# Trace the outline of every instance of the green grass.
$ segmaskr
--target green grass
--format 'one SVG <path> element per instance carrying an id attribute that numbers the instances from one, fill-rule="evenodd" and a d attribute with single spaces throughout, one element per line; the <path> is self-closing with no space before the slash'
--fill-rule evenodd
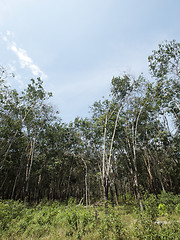
<path id="1" fill-rule="evenodd" d="M 71 201 L 66 205 L 56 202 L 43 202 L 35 206 L 25 206 L 24 203 L 16 201 L 0 201 L 0 239 L 4 240 L 6 239 L 30 240 L 42 239 L 46 240 L 53 239 L 51 240 L 78 239 L 93 239 L 91 240 L 108 239 L 116 240 L 125 239 L 150 239 L 157 240 L 162 239 L 171 240 L 173 239 L 180 240 L 180 213 L 176 209 L 176 203 L 174 206 L 170 203 L 172 209 L 168 212 L 168 207 L 163 209 L 164 212 L 158 210 L 159 202 L 151 195 L 145 197 L 143 201 L 144 207 L 144 212 L 140 212 L 136 204 L 131 203 L 131 205 L 122 204 L 113 208 L 109 203 L 107 211 L 105 211 L 104 206 L 90 206 L 87 208 L 81 205 L 77 205 Z M 157 224 L 156 221 L 167 221 L 169 224 Z"/>

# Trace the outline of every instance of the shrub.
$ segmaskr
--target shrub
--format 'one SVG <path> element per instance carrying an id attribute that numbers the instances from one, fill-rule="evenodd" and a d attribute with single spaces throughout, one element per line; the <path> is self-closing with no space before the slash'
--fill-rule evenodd
<path id="1" fill-rule="evenodd" d="M 171 214 L 171 213 L 175 211 L 176 206 L 179 204 L 180 200 L 180 195 L 175 195 L 171 192 L 166 193 L 166 192 L 163 191 L 162 193 L 158 195 L 158 200 L 159 204 L 164 204 L 166 207 L 166 212 Z"/>
<path id="2" fill-rule="evenodd" d="M 180 204 L 179 202 L 176 206 L 175 211 L 178 213 L 180 213 Z"/>
<path id="3" fill-rule="evenodd" d="M 164 215 L 168 212 L 172 211 L 176 205 L 175 205 L 177 201 L 177 197 L 170 193 L 171 194 L 163 194 L 159 196 L 159 200 L 157 200 L 155 196 L 146 194 L 144 197 L 143 201 L 144 211 L 139 211 L 138 218 L 134 226 L 134 234 L 135 238 L 140 239 L 145 239 L 149 240 L 151 239 L 155 240 L 164 239 L 168 240 L 175 239 L 180 239 L 180 223 L 176 221 L 173 221 L 172 217 L 167 221 L 162 222 L 158 222 L 157 219 L 158 215 Z M 161 203 L 159 203 L 160 201 L 161 199 Z M 167 195 L 167 200 L 166 198 Z M 137 212 L 138 214 L 138 209 Z"/>
<path id="4" fill-rule="evenodd" d="M 14 219 L 21 216 L 25 210 L 23 203 L 19 201 L 15 201 L 11 200 L 5 201 L 0 200 L 0 220 L 1 218 L 0 225 L 0 232 L 2 232 L 8 229 L 8 226 L 11 222 Z"/>
<path id="5" fill-rule="evenodd" d="M 165 204 L 161 204 L 161 202 L 158 206 L 159 215 L 162 216 L 163 216 L 167 214 L 167 206 Z"/>

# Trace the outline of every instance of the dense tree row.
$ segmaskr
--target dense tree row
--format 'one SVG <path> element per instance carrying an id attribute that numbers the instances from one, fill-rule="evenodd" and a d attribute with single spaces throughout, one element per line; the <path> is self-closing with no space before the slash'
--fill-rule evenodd
<path id="1" fill-rule="evenodd" d="M 179 112 L 180 72 L 180 44 L 175 41 L 161 43 L 158 50 L 149 57 L 149 66 L 152 77 L 150 81 L 146 80 L 142 74 L 137 79 L 127 74 L 112 79 L 109 99 L 103 99 L 94 103 L 91 109 L 91 117 L 83 119 L 77 117 L 72 123 L 64 124 L 57 116 L 57 112 L 47 102 L 52 93 L 46 93 L 39 78 L 37 80 L 31 79 L 31 82 L 24 91 L 20 93 L 9 87 L 7 82 L 8 78 L 6 71 L 1 66 L 0 71 L 0 196 L 4 198 L 38 200 L 44 198 L 66 200 L 70 197 L 75 197 L 87 204 L 101 198 L 107 200 L 110 196 L 113 202 L 118 202 L 119 197 L 131 194 L 138 200 L 142 209 L 141 196 L 142 189 L 157 194 L 163 190 L 179 193 L 180 172 L 179 145 L 180 138 L 179 134 L 180 120 Z"/>

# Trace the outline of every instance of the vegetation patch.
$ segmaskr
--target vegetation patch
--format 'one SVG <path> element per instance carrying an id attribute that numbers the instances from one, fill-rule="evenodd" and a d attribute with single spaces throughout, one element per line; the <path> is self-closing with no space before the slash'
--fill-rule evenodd
<path id="1" fill-rule="evenodd" d="M 135 201 L 132 206 L 126 205 L 116 206 L 112 207 L 110 203 L 106 203 L 106 208 L 103 206 L 96 207 L 92 205 L 88 207 L 70 202 L 66 205 L 58 202 L 49 202 L 26 206 L 22 202 L 16 201 L 0 201 L 0 215 L 1 219 L 0 232 L 1 239 L 120 239 L 124 240 L 129 239 L 165 239 L 169 240 L 176 239 L 178 240 L 180 236 L 180 216 L 176 210 L 168 212 L 162 219 L 162 215 L 159 211 L 159 200 L 153 195 L 146 195 L 143 198 L 143 202 L 144 210 L 142 211 Z M 175 199 L 180 197 L 179 195 L 174 197 Z M 159 197 L 163 197 L 163 192 Z"/>

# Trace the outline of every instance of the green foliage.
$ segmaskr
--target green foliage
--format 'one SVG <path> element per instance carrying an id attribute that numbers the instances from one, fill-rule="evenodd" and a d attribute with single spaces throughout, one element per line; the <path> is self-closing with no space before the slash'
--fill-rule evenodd
<path id="1" fill-rule="evenodd" d="M 172 219 L 167 222 L 166 221 L 162 222 L 155 222 L 151 221 L 148 217 L 141 216 L 138 220 L 135 225 L 135 229 L 134 234 L 135 238 L 140 239 L 155 240 L 159 240 L 163 239 L 170 240 L 174 239 L 179 240 L 180 238 L 180 223 Z"/>
<path id="2" fill-rule="evenodd" d="M 71 239 L 110 239 L 114 240 L 149 239 L 165 239 L 169 240 L 174 239 L 179 239 L 180 233 L 180 223 L 169 215 L 169 218 L 166 217 L 164 221 L 158 221 L 155 216 L 157 207 L 152 206 L 157 205 L 156 198 L 151 195 L 145 195 L 143 202 L 144 208 L 143 212 L 137 210 L 135 215 L 132 213 L 127 215 L 126 210 L 130 205 L 120 207 L 116 206 L 113 209 L 108 202 L 106 211 L 102 206 L 96 208 L 96 214 L 94 206 L 90 206 L 87 208 L 81 205 L 76 205 L 73 203 L 66 205 L 66 206 L 57 202 L 42 202 L 36 206 L 27 206 L 25 207 L 23 203 L 16 201 L 1 201 L 0 207 L 1 231 L 0 233 L 1 239 Z M 57 235 L 60 228 L 61 230 L 61 235 Z"/>
<path id="3" fill-rule="evenodd" d="M 108 203 L 108 209 L 106 213 L 102 207 L 98 208 L 97 213 L 97 217 L 93 208 L 87 209 L 81 206 L 76 206 L 72 207 L 72 205 L 71 205 L 67 207 L 66 218 L 67 223 L 66 226 L 69 226 L 67 231 L 66 232 L 66 236 L 73 236 L 77 238 L 77 239 L 81 239 L 82 238 L 88 234 L 92 234 L 96 233 L 98 239 L 128 239 L 128 232 L 126 227 L 121 218 L 121 214 L 120 214 L 118 209 L 113 209 Z"/>
<path id="4" fill-rule="evenodd" d="M 44 236 L 55 228 L 58 221 L 57 217 L 61 208 L 56 204 L 49 204 L 49 203 L 44 205 L 40 204 L 35 207 L 27 207 L 25 208 L 23 204 L 15 201 L 14 201 L 10 201 L 10 205 L 9 203 L 3 203 L 1 204 L 5 210 L 1 213 L 3 226 L 2 231 L 3 235 L 8 237 L 9 238 L 17 237 L 18 239 L 18 236 L 22 236 L 25 238 L 29 237 L 29 236 L 38 238 Z M 9 207 L 7 211 L 7 206 L 9 206 Z"/>
<path id="5" fill-rule="evenodd" d="M 180 43 L 178 43 L 174 40 L 172 41 L 165 41 L 161 43 L 163 44 L 159 44 L 159 49 L 155 51 L 154 49 L 153 54 L 154 55 L 149 56 L 148 61 L 149 59 L 150 66 L 153 76 L 160 78 L 163 78 L 169 74 L 177 74 L 175 75 L 179 76 L 178 68 L 180 53 Z"/>
<path id="6" fill-rule="evenodd" d="M 99 234 L 99 239 L 128 239 L 128 232 L 126 227 L 123 221 L 122 220 L 118 210 L 117 211 L 109 207 L 108 208 L 108 213 L 103 213 L 97 222 L 96 229 Z"/>
<path id="7" fill-rule="evenodd" d="M 158 214 L 158 210 L 156 197 L 155 196 L 151 194 L 145 193 L 142 200 L 143 206 L 143 211 L 138 208 L 135 209 L 138 217 L 138 219 L 135 224 L 134 229 L 135 229 L 134 234 L 138 239 L 153 239 L 152 236 L 154 237 L 156 232 L 157 232 L 155 221 L 156 221 Z"/>
<path id="8" fill-rule="evenodd" d="M 70 233 L 71 235 L 72 231 L 77 231 L 78 229 L 79 221 L 79 217 L 78 212 L 73 209 L 74 210 L 69 211 L 67 215 L 67 221 L 71 228 Z"/>
<path id="9" fill-rule="evenodd" d="M 167 213 L 173 213 L 171 212 L 175 210 L 172 206 L 176 206 L 177 200 L 180 196 L 176 196 L 171 193 L 167 193 L 163 192 L 159 195 L 158 196 L 158 200 L 155 196 L 151 194 L 145 194 L 144 197 L 143 201 L 144 211 L 137 211 L 138 217 L 138 219 L 136 223 L 135 222 L 135 227 L 134 236 L 138 238 L 139 239 L 154 239 L 152 240 L 167 239 L 169 240 L 174 239 L 179 239 L 180 233 L 180 229 L 179 231 L 180 224 L 177 220 L 173 220 L 173 217 L 169 216 L 166 221 L 158 221 L 158 216 L 168 216 Z"/>
<path id="10" fill-rule="evenodd" d="M 22 216 L 25 210 L 24 207 L 23 203 L 19 201 L 15 201 L 11 200 L 6 201 L 0 200 L 0 233 L 8 229 L 8 225 L 10 224 L 12 220 Z"/>
<path id="11" fill-rule="evenodd" d="M 180 213 L 180 203 L 178 203 L 175 209 L 176 212 L 179 213 Z"/>
<path id="12" fill-rule="evenodd" d="M 172 239 L 179 240 L 180 238 L 180 223 L 176 221 L 171 218 L 166 224 L 161 224 L 159 228 L 159 239 L 167 239 L 171 240 Z"/>
<path id="13" fill-rule="evenodd" d="M 162 192 L 162 193 L 158 195 L 158 199 L 160 210 L 164 212 L 162 213 L 170 213 L 174 212 L 176 208 L 180 202 L 180 195 L 175 195 L 171 192 Z"/>
<path id="14" fill-rule="evenodd" d="M 167 208 L 165 204 L 161 204 L 161 202 L 158 206 L 159 214 L 161 216 L 165 215 L 167 212 Z"/>
<path id="15" fill-rule="evenodd" d="M 135 231 L 134 232 L 134 236 L 138 239 L 156 239 L 156 235 L 158 231 L 156 224 L 153 222 L 149 216 L 145 214 L 141 214 L 136 222 L 134 227 Z"/>
<path id="16" fill-rule="evenodd" d="M 158 205 L 157 200 L 155 195 L 151 194 L 144 197 L 146 198 L 144 199 L 143 200 L 144 211 L 143 215 L 144 213 L 152 222 L 156 221 L 156 220 L 158 216 Z"/>
<path id="17" fill-rule="evenodd" d="M 66 231 L 66 236 L 75 236 L 78 238 L 76 239 L 81 239 L 83 235 L 84 235 L 89 232 L 92 231 L 92 226 L 94 221 L 94 217 L 91 212 L 85 209 L 84 207 L 80 206 L 74 206 L 74 208 L 71 204 L 69 208 L 69 205 L 68 205 L 66 213 L 66 222 L 67 222 L 66 226 L 68 226 L 68 231 Z"/>

